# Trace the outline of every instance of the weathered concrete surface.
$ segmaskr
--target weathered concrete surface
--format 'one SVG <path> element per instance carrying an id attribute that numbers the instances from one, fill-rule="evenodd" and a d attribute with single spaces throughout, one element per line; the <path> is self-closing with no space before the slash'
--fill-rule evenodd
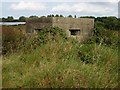
<path id="1" fill-rule="evenodd" d="M 27 25 L 26 32 L 29 33 L 34 33 L 35 31 L 35 29 L 41 29 L 45 27 L 52 27 L 52 18 L 49 18 L 44 17 L 40 18 L 30 19 L 26 21 L 26 27 Z"/>
<path id="2" fill-rule="evenodd" d="M 85 40 L 91 36 L 91 33 L 94 27 L 94 19 L 84 18 L 74 18 L 58 17 L 44 17 L 36 19 L 31 19 L 26 22 L 27 27 L 26 32 L 29 33 L 34 33 L 36 29 L 41 29 L 45 27 L 58 27 L 64 30 L 69 37 L 73 37 L 77 39 L 77 40 L 81 42 Z M 74 30 L 78 30 L 80 31 L 79 34 L 73 35 L 71 35 L 71 31 Z"/>

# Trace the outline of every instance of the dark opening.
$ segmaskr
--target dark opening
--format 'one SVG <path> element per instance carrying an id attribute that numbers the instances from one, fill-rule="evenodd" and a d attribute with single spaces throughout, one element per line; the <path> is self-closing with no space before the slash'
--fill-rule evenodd
<path id="1" fill-rule="evenodd" d="M 69 30 L 71 35 L 79 35 L 80 34 L 80 30 L 78 29 L 71 29 Z"/>

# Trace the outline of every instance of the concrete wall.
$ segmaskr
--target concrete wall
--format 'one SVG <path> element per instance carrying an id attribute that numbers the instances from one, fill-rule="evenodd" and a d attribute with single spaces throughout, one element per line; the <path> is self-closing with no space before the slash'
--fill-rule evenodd
<path id="1" fill-rule="evenodd" d="M 88 38 L 89 38 L 90 35 L 91 37 L 91 31 L 93 30 L 94 26 L 94 19 L 82 18 L 67 18 L 61 17 L 63 18 L 59 17 L 53 17 L 53 27 L 57 27 L 55 26 L 62 28 L 64 31 L 65 29 L 65 31 L 69 37 L 73 37 L 79 40 L 79 41 L 83 41 Z M 79 29 L 80 31 L 80 35 L 78 35 L 74 36 L 70 35 L 70 31 L 69 30 L 72 29 Z"/>
<path id="2" fill-rule="evenodd" d="M 42 17 L 44 18 L 35 19 L 31 19 L 26 22 L 27 27 L 26 32 L 28 33 L 32 33 L 36 30 L 34 29 L 41 29 L 45 27 L 58 27 L 62 29 L 66 32 L 69 37 L 73 37 L 77 39 L 81 42 L 85 40 L 91 36 L 91 31 L 93 30 L 94 26 L 94 19 L 84 18 L 73 18 L 57 17 Z M 71 35 L 69 30 L 71 29 L 78 29 L 80 30 L 80 34 L 75 36 Z"/>
<path id="3" fill-rule="evenodd" d="M 52 27 L 52 17 L 46 18 L 47 17 L 44 17 L 40 18 L 30 19 L 26 21 L 26 28 L 27 26 L 26 31 L 28 33 L 34 33 L 35 31 L 35 29 L 41 29 L 45 27 Z"/>

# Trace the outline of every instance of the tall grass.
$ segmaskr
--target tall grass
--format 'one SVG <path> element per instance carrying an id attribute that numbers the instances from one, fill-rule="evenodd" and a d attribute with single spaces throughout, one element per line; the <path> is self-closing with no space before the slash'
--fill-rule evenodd
<path id="1" fill-rule="evenodd" d="M 26 38 L 24 32 L 25 26 L 2 26 L 2 54 L 7 54 L 12 53 L 16 51 L 17 51 L 17 50 L 24 42 Z"/>
<path id="2" fill-rule="evenodd" d="M 73 88 L 71 87 L 88 88 L 113 88 L 117 87 L 118 73 L 117 68 L 118 70 L 117 61 L 117 49 L 113 49 L 109 47 L 99 44 L 94 43 L 90 44 L 81 44 L 77 42 L 73 39 L 71 38 L 67 38 L 65 34 L 58 28 L 48 28 L 50 29 L 46 29 L 38 34 L 37 37 L 36 37 L 25 44 L 23 48 L 18 52 L 12 54 L 3 58 L 3 74 L 2 72 L 3 78 L 3 82 L 2 84 L 4 88 L 16 88 L 14 87 L 19 88 L 40 88 L 45 87 L 43 88 L 52 87 L 56 88 L 55 87 L 59 88 L 66 87 Z M 23 52 L 23 50 L 25 51 L 27 52 Z"/>

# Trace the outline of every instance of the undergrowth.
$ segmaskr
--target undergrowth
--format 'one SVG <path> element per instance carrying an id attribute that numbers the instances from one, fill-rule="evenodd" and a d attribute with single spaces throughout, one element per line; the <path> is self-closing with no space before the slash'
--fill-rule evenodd
<path id="1" fill-rule="evenodd" d="M 23 45 L 21 45 L 18 51 L 11 54 L 7 56 L 3 57 L 3 70 L 2 68 L 3 74 L 3 82 L 2 84 L 4 88 L 14 88 L 12 87 L 19 88 L 41 88 L 43 87 L 48 88 L 52 87 L 63 88 L 67 87 L 72 88 L 72 87 L 87 88 L 113 88 L 117 87 L 118 73 L 118 69 L 117 62 L 118 58 L 117 54 L 117 50 L 100 43 L 91 42 L 87 42 L 82 44 L 77 42 L 77 41 L 72 38 L 68 38 L 62 30 L 58 28 L 45 28 L 45 29 L 41 31 L 36 35 L 27 40 Z"/>

